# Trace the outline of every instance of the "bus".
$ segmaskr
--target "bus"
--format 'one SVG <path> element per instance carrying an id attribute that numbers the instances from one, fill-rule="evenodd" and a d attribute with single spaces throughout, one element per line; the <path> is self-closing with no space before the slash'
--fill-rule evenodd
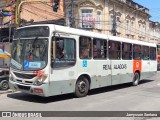
<path id="1" fill-rule="evenodd" d="M 72 28 L 51 24 L 41 24 L 37 25 L 32 25 L 18 28 L 15 32 L 12 44 L 11 53 L 9 84 L 11 89 L 24 92 L 30 94 L 36 95 L 44 97 L 59 95 L 63 94 L 74 93 L 78 97 L 83 97 L 87 95 L 89 90 L 97 88 L 120 84 L 127 83 L 131 83 L 135 86 L 138 85 L 139 81 L 150 77 L 156 74 L 157 70 L 157 48 L 156 44 L 135 40 L 102 34 L 94 32 Z"/>

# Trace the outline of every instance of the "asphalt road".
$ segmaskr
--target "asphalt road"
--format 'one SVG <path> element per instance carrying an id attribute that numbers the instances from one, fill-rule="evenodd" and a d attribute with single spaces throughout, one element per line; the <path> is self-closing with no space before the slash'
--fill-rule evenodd
<path id="1" fill-rule="evenodd" d="M 92 90 L 87 97 L 80 98 L 76 98 L 71 94 L 56 96 L 52 97 L 44 98 L 37 96 L 30 95 L 19 92 L 12 93 L 8 93 L 0 94 L 0 111 L 160 111 L 160 72 L 158 72 L 155 76 L 149 79 L 143 80 L 140 83 L 140 85 L 134 87 L 129 84 L 125 84 L 108 87 Z M 87 119 L 95 120 L 99 119 L 106 120 L 106 119 L 113 120 L 156 120 L 160 119 L 160 118 L 154 117 L 123 117 L 119 118 L 115 117 L 100 117 L 101 118 L 93 117 L 86 117 L 88 118 L 81 117 L 76 118 L 77 119 L 83 119 L 89 120 Z M 70 120 L 75 120 L 75 118 L 75 117 L 54 117 L 54 119 L 59 120 L 65 119 Z M 9 119 L 13 119 L 17 120 L 17 118 L 7 118 Z M 44 119 L 44 118 L 38 118 L 39 120 Z M 46 119 L 51 119 L 53 120 L 53 118 L 45 118 Z M 36 120 L 38 119 L 36 118 L 32 118 Z M 62 112 L 61 114 L 66 114 Z M 96 113 L 92 113 L 95 114 L 96 117 Z M 28 118 L 24 118 L 22 119 L 26 119 Z M 5 120 L 7 120 L 6 117 Z M 115 112 L 113 115 L 114 116 Z"/>

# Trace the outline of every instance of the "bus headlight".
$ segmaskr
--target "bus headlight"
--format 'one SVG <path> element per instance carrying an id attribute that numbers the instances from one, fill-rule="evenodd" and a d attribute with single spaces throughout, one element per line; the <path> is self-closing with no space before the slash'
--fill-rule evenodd
<path id="1" fill-rule="evenodd" d="M 46 75 L 42 75 L 44 76 L 39 77 L 34 81 L 33 85 L 39 86 L 42 85 L 45 80 L 46 80 L 47 76 Z"/>

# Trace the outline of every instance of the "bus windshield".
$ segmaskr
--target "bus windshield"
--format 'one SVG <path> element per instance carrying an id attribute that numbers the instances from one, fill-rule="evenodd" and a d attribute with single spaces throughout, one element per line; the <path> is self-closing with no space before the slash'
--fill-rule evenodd
<path id="1" fill-rule="evenodd" d="M 46 38 L 37 38 L 33 39 L 25 39 L 13 40 L 11 54 L 12 59 L 11 60 L 11 68 L 13 68 L 19 70 L 39 70 L 44 68 L 47 64 L 47 60 L 48 54 L 47 56 L 48 46 L 48 39 Z"/>
<path id="2" fill-rule="evenodd" d="M 47 26 L 38 26 L 34 27 L 29 27 L 25 28 L 17 29 L 14 34 L 14 39 L 16 39 L 20 37 L 22 38 L 23 36 L 24 38 L 31 37 L 37 37 L 35 36 L 40 37 L 49 37 L 49 27 Z"/>

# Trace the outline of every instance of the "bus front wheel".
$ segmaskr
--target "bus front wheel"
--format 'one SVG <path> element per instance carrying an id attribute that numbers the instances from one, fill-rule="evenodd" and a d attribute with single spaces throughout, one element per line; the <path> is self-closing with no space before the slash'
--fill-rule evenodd
<path id="1" fill-rule="evenodd" d="M 77 81 L 75 87 L 75 96 L 78 97 L 84 97 L 88 94 L 89 88 L 89 82 L 87 78 L 85 77 L 80 77 Z"/>
<path id="2" fill-rule="evenodd" d="M 137 71 L 134 75 L 133 80 L 133 86 L 137 86 L 139 84 L 140 76 L 138 72 Z"/>

